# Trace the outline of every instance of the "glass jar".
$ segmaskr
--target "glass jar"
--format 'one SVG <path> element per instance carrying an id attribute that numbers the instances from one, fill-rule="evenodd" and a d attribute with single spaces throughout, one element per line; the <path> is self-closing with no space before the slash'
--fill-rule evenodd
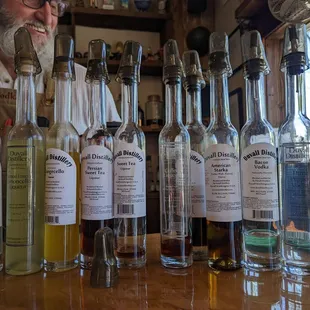
<path id="1" fill-rule="evenodd" d="M 148 95 L 148 100 L 146 103 L 146 125 L 152 125 L 154 124 L 159 125 L 163 125 L 164 121 L 164 106 L 162 101 L 161 100 L 159 95 L 150 95 L 149 97 Z"/>

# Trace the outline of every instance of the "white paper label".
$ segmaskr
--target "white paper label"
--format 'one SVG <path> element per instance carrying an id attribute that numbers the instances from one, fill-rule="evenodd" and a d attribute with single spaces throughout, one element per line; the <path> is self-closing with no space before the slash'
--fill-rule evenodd
<path id="1" fill-rule="evenodd" d="M 224 144 L 211 145 L 207 150 L 205 159 L 206 179 L 206 192 L 207 218 L 209 221 L 222 222 L 227 222 L 240 221 L 242 218 L 240 184 L 240 176 L 239 157 L 234 147 Z"/>
<path id="2" fill-rule="evenodd" d="M 76 165 L 72 157 L 67 153 L 59 149 L 49 148 L 46 152 L 46 172 L 45 207 L 45 222 L 50 225 L 70 225 L 76 223 Z"/>
<path id="3" fill-rule="evenodd" d="M 82 202 L 82 219 L 87 220 L 105 220 L 113 218 L 113 203 L 112 199 L 113 183 L 113 154 L 109 149 L 103 146 L 93 145 L 86 147 L 82 152 L 81 167 Z"/>
<path id="4" fill-rule="evenodd" d="M 275 146 L 265 143 L 259 143 L 248 146 L 242 153 L 241 160 L 242 186 L 242 196 L 243 218 L 247 220 L 268 222 L 277 221 L 279 220 L 279 207 L 278 196 L 277 173 L 277 158 Z"/>
<path id="5" fill-rule="evenodd" d="M 204 158 L 198 153 L 194 151 L 191 151 L 190 161 L 191 165 L 191 190 L 192 212 L 192 218 L 201 218 L 206 217 L 206 210 L 205 189 L 206 191 L 205 184 L 205 169 Z"/>
<path id="6" fill-rule="evenodd" d="M 133 218 L 146 216 L 146 194 L 145 157 L 143 151 L 137 146 L 131 143 L 127 143 L 122 141 L 116 141 L 114 155 L 114 216 L 120 218 Z"/>

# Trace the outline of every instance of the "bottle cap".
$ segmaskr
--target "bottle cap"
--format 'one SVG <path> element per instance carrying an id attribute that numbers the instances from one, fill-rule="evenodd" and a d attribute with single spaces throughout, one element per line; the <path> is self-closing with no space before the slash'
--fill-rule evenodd
<path id="1" fill-rule="evenodd" d="M 119 276 L 116 260 L 114 255 L 113 242 L 114 241 L 113 232 L 109 227 L 105 227 L 100 229 L 95 233 L 94 248 L 94 255 L 92 263 L 90 282 L 91 286 L 96 288 L 105 287 L 112 287 L 117 283 Z"/>
<path id="2" fill-rule="evenodd" d="M 128 82 L 135 82 L 140 83 L 140 70 L 142 54 L 142 46 L 137 42 L 131 41 L 127 41 L 124 46 L 124 51 L 121 59 L 119 68 L 116 77 L 116 81 L 120 83 L 124 82 L 124 81 L 128 80 Z"/>
<path id="3" fill-rule="evenodd" d="M 283 70 L 288 67 L 291 67 L 298 71 L 303 71 L 308 69 L 309 65 L 307 39 L 307 34 L 306 25 L 302 24 L 296 24 L 294 25 L 290 25 L 286 28 L 285 33 L 284 40 L 283 55 L 281 63 L 281 69 Z"/>
<path id="4" fill-rule="evenodd" d="M 188 51 L 184 52 L 183 57 L 183 62 L 185 74 L 184 83 L 185 90 L 186 89 L 193 87 L 197 87 L 197 84 L 199 84 L 201 88 L 204 88 L 206 84 L 205 80 L 203 76 L 200 61 L 198 52 L 194 50 L 190 50 L 192 51 Z"/>
<path id="5" fill-rule="evenodd" d="M 270 70 L 268 62 L 266 58 L 264 47 L 262 42 L 260 33 L 255 30 L 244 33 L 241 38 L 241 44 L 242 52 L 244 67 L 244 77 L 255 78 L 259 76 L 259 73 L 263 72 L 266 75 L 270 73 Z"/>
<path id="6" fill-rule="evenodd" d="M 89 83 L 93 80 L 98 80 L 96 81 L 104 80 L 104 81 L 107 85 L 110 81 L 107 68 L 106 53 L 106 44 L 103 40 L 97 39 L 99 40 L 93 40 L 89 42 L 88 55 L 88 60 L 86 76 L 85 80 L 88 84 Z"/>
<path id="7" fill-rule="evenodd" d="M 66 78 L 70 78 L 75 81 L 74 55 L 74 43 L 73 39 L 70 35 L 64 34 L 58 34 L 55 38 L 54 57 L 54 61 L 52 77 L 55 78 L 59 74 L 63 74 Z"/>
<path id="8" fill-rule="evenodd" d="M 18 73 L 23 72 L 27 72 L 35 74 L 39 74 L 42 70 L 35 50 L 32 42 L 31 37 L 28 31 L 25 27 L 21 27 L 14 33 L 15 55 L 14 61 L 15 65 L 15 72 Z"/>
<path id="9" fill-rule="evenodd" d="M 232 70 L 229 57 L 229 49 L 228 38 L 226 33 L 214 32 L 210 36 L 209 43 L 210 47 L 209 48 L 210 52 L 209 57 L 209 66 L 208 75 L 221 75 L 225 74 L 228 76 L 232 76 Z"/>
<path id="10" fill-rule="evenodd" d="M 164 46 L 163 57 L 164 55 L 163 74 L 163 82 L 165 83 L 169 82 L 170 79 L 174 79 L 183 78 L 185 77 L 183 66 L 179 53 L 177 42 L 175 40 L 169 39 Z"/>

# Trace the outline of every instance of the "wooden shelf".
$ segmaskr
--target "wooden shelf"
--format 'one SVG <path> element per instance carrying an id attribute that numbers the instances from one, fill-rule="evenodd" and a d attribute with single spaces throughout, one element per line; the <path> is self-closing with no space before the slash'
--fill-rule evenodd
<path id="1" fill-rule="evenodd" d="M 88 26 L 89 27 L 104 28 L 121 29 L 142 31 L 159 32 L 164 28 L 166 21 L 171 20 L 173 15 L 169 14 L 161 14 L 153 12 L 141 12 L 126 10 L 108 10 L 92 8 L 74 7 L 61 18 L 60 17 L 59 24 Z"/>

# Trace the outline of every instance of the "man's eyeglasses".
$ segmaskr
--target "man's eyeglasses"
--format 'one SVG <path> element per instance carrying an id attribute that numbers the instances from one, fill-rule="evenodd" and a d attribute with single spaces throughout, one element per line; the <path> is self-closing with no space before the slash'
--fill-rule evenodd
<path id="1" fill-rule="evenodd" d="M 44 6 L 46 2 L 50 2 L 49 3 L 51 7 L 51 11 L 52 15 L 59 17 L 63 16 L 64 13 L 69 4 L 68 3 L 67 1 L 57 0 L 22 0 L 23 4 L 28 7 L 34 9 L 39 9 Z"/>

